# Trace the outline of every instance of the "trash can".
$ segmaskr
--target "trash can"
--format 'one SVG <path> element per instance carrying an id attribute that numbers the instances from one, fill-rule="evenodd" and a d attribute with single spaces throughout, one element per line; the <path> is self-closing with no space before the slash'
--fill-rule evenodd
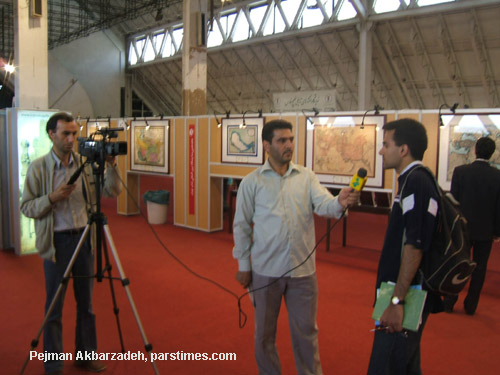
<path id="1" fill-rule="evenodd" d="M 148 222 L 151 224 L 165 224 L 167 220 L 167 216 L 169 200 L 169 191 L 163 190 L 159 190 L 157 191 L 147 191 L 143 196 L 143 197 L 147 204 Z"/>

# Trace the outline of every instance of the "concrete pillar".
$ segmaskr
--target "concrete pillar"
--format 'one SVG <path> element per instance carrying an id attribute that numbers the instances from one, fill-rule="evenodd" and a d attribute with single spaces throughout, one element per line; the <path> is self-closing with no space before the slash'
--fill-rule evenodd
<path id="1" fill-rule="evenodd" d="M 368 109 L 370 105 L 371 99 L 372 64 L 372 22 L 360 22 L 359 27 L 360 40 L 359 47 L 359 61 L 358 84 L 358 110 L 364 111 Z"/>
<path id="2" fill-rule="evenodd" d="M 184 34 L 183 39 L 182 62 L 182 115 L 189 116 L 204 115 L 207 111 L 206 101 L 207 83 L 207 61 L 206 28 L 207 0 L 184 0 L 183 9 L 183 28 Z"/>
<path id="3" fill-rule="evenodd" d="M 47 0 L 41 0 L 41 16 L 31 16 L 30 5 L 31 1 L 21 0 L 17 0 L 15 7 L 14 25 L 15 33 L 14 48 L 16 72 L 15 73 L 15 107 L 26 109 L 48 109 L 48 15 Z"/>

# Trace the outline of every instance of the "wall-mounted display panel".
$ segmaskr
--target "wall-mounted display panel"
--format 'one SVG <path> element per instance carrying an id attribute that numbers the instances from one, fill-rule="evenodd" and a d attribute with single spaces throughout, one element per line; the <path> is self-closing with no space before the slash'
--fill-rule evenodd
<path id="1" fill-rule="evenodd" d="M 440 127 L 438 171 L 438 181 L 440 185 L 444 190 L 449 191 L 451 187 L 451 182 L 453 171 L 455 167 L 473 162 L 476 159 L 475 154 L 475 144 L 478 139 L 484 136 L 488 136 L 494 140 L 496 144 L 496 148 L 495 152 L 490 160 L 490 164 L 500 169 L 500 113 L 482 113 L 474 114 L 464 114 L 442 115 L 441 118 L 444 126 Z"/>
<path id="2" fill-rule="evenodd" d="M 321 183 L 329 185 L 348 185 L 353 175 L 361 168 L 366 169 L 368 178 L 366 187 L 383 188 L 383 161 L 378 152 L 382 146 L 383 138 L 382 128 L 385 122 L 385 116 L 379 115 L 372 116 L 330 116 L 312 117 L 307 119 L 306 142 L 306 166 L 311 168 L 317 175 Z"/>
<path id="3" fill-rule="evenodd" d="M 131 121 L 131 170 L 138 171 L 169 174 L 169 120 L 149 120 L 147 121 Z"/>
<path id="4" fill-rule="evenodd" d="M 257 118 L 238 118 L 222 119 L 222 163 L 252 164 L 257 165 L 263 164 L 264 158 L 264 152 L 261 137 L 264 124 L 264 118 L 261 117 Z"/>
<path id="5" fill-rule="evenodd" d="M 52 146 L 52 143 L 46 131 L 46 122 L 56 111 L 50 111 L 25 110 L 17 109 L 8 109 L 11 113 L 10 117 L 12 122 L 8 128 L 7 135 L 8 133 L 7 142 L 10 142 L 9 147 L 11 154 L 9 174 L 10 187 L 9 191 L 11 214 L 10 222 L 13 235 L 12 241 L 17 255 L 32 253 L 36 251 L 35 244 L 36 239 L 34 225 L 34 220 L 26 217 L 20 212 L 20 204 L 24 187 L 24 182 L 28 168 L 31 162 L 49 152 Z"/>

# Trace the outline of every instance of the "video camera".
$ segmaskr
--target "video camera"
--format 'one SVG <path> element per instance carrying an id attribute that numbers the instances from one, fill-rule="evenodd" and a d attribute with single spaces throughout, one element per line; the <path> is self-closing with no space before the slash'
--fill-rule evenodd
<path id="1" fill-rule="evenodd" d="M 119 137 L 118 136 L 117 132 L 125 130 L 122 128 L 106 128 L 108 127 L 99 129 L 88 138 L 80 137 L 77 138 L 78 144 L 78 151 L 80 155 L 87 157 L 87 161 L 102 163 L 104 161 L 104 157 L 108 155 L 110 156 L 123 155 L 127 155 L 127 142 L 123 141 L 111 142 L 110 139 Z"/>

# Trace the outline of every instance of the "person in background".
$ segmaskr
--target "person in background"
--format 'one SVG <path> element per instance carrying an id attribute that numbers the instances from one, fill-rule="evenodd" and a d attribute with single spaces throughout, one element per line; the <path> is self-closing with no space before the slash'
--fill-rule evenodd
<path id="1" fill-rule="evenodd" d="M 72 116 L 62 111 L 51 116 L 47 123 L 46 129 L 53 145 L 49 153 L 33 161 L 28 168 L 22 197 L 21 210 L 24 215 L 35 219 L 36 247 L 43 260 L 46 294 L 45 312 L 47 312 L 88 221 L 88 215 L 95 211 L 97 199 L 94 178 L 91 165 L 87 164 L 82 173 L 72 185 L 66 183 L 79 167 L 81 162 L 79 154 L 72 152 L 79 127 Z M 92 304 L 94 265 L 95 233 L 96 228 L 92 228 L 91 233 L 83 244 L 71 271 L 74 277 L 73 286 L 77 307 L 75 342 L 75 365 L 94 372 L 102 371 L 107 367 L 101 360 L 78 360 L 78 351 L 85 357 L 85 352 L 89 353 L 97 351 L 96 324 Z M 44 351 L 48 353 L 63 353 L 62 330 L 62 313 L 67 282 L 48 319 L 44 331 Z M 114 164 L 114 157 L 106 156 L 106 166 L 103 192 L 105 196 L 117 196 L 121 190 L 119 177 Z M 57 360 L 44 361 L 46 374 L 55 375 L 63 374 L 63 361 Z"/>
<path id="2" fill-rule="evenodd" d="M 467 295 L 464 301 L 464 308 L 467 315 L 475 315 L 486 274 L 487 265 L 491 250 L 493 241 L 500 239 L 500 170 L 490 166 L 488 162 L 495 150 L 495 143 L 491 138 L 481 137 L 475 144 L 476 159 L 473 163 L 456 167 L 453 173 L 451 185 L 451 193 L 460 204 L 460 208 L 467 220 L 473 255 L 473 259 L 477 265 L 471 277 Z M 444 298 L 445 311 L 452 312 L 459 296 L 448 296 Z"/>
<path id="3" fill-rule="evenodd" d="M 411 285 L 422 285 L 417 274 L 423 256 L 429 249 L 437 223 L 439 195 L 431 176 L 421 167 L 424 154 L 428 144 L 426 130 L 422 124 L 412 119 L 400 119 L 384 125 L 383 145 L 379 153 L 383 158 L 384 169 L 394 169 L 398 176 L 398 190 L 391 212 L 377 272 L 376 288 L 380 288 L 381 282 L 394 282 L 395 286 L 391 302 L 382 315 L 376 327 L 367 375 L 422 375 L 420 363 L 420 341 L 429 313 L 442 310 L 440 297 L 428 291 L 421 322 L 418 332 L 407 331 L 403 329 L 402 324 L 404 313 L 404 299 Z"/>
<path id="4" fill-rule="evenodd" d="M 322 375 L 318 346 L 318 330 L 316 322 L 318 290 L 315 269 L 315 255 L 309 256 L 315 245 L 314 213 L 323 216 L 339 218 L 344 210 L 358 201 L 360 193 L 348 188 L 342 189 L 337 197 L 333 197 L 321 184 L 312 170 L 293 163 L 294 137 L 291 123 L 281 120 L 273 120 L 265 125 L 262 132 L 263 147 L 268 155 L 266 162 L 243 179 L 238 190 L 233 230 L 234 240 L 233 256 L 237 259 L 239 267 L 235 278 L 243 287 L 255 290 L 251 295 L 255 309 L 255 356 L 260 375 L 281 375 L 281 367 L 276 346 L 276 328 L 282 297 L 288 310 L 292 343 L 297 371 L 301 375 Z"/>

